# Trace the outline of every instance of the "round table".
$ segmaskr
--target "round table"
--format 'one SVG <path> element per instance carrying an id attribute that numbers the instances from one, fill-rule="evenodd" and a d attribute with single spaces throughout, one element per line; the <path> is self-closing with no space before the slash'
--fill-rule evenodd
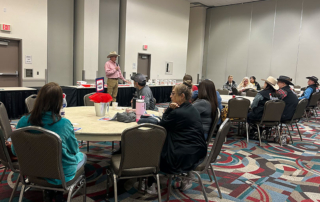
<path id="1" fill-rule="evenodd" d="M 96 117 L 95 110 L 94 106 L 86 106 L 84 107 L 69 107 L 65 109 L 65 118 L 69 119 L 75 128 L 82 128 L 79 130 L 75 131 L 75 135 L 78 140 L 91 141 L 121 141 L 121 135 L 124 130 L 128 128 L 133 127 L 138 125 L 136 122 L 126 123 L 115 121 L 104 121 L 98 120 L 104 117 Z M 111 119 L 117 112 L 121 113 L 125 111 L 125 108 L 119 107 L 116 111 L 110 107 L 109 112 Z M 148 114 L 153 114 L 158 116 L 158 112 L 154 111 L 147 111 Z"/>
<path id="2" fill-rule="evenodd" d="M 232 95 L 220 95 L 222 99 L 222 105 L 227 105 L 229 100 L 232 99 Z M 235 97 L 240 97 L 245 98 L 251 101 L 250 102 L 252 105 L 252 103 L 254 99 L 254 97 L 242 96 L 237 96 Z"/>

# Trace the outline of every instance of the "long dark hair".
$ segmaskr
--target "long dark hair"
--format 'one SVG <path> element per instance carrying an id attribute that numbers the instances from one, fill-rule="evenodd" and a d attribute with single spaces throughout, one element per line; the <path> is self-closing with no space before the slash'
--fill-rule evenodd
<path id="1" fill-rule="evenodd" d="M 213 82 L 209 80 L 204 80 L 199 84 L 198 93 L 198 98 L 200 99 L 204 99 L 210 102 L 212 110 L 212 118 L 214 119 L 218 104 L 217 96 L 216 91 L 216 90 L 215 86 Z"/>
<path id="2" fill-rule="evenodd" d="M 252 78 L 254 81 L 255 84 L 256 82 L 256 77 L 255 76 L 251 76 L 250 79 Z"/>
<path id="3" fill-rule="evenodd" d="M 52 114 L 53 123 L 52 123 L 48 125 L 52 125 L 61 120 L 60 112 L 63 102 L 63 93 L 61 87 L 56 83 L 52 82 L 43 86 L 40 90 L 37 96 L 34 106 L 33 110 L 30 112 L 30 116 L 28 121 L 31 125 L 43 127 L 42 117 L 45 112 L 51 112 Z"/>

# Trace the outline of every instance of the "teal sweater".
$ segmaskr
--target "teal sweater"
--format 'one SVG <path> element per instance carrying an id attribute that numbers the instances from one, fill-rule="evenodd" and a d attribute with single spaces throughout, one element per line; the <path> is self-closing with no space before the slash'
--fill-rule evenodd
<path id="1" fill-rule="evenodd" d="M 57 133 L 60 137 L 62 141 L 62 164 L 66 182 L 72 180 L 75 176 L 77 170 L 77 166 L 79 162 L 83 160 L 83 154 L 79 150 L 77 139 L 75 137 L 73 125 L 71 123 L 68 119 L 64 118 L 52 125 L 48 125 L 53 122 L 51 115 L 51 112 L 45 112 L 42 118 L 42 121 L 44 125 L 43 128 Z M 18 121 L 17 128 L 26 127 L 32 125 L 28 121 L 30 115 L 24 116 Z M 45 179 L 50 183 L 56 185 L 62 185 L 61 180 L 55 179 Z M 13 145 L 12 146 L 12 151 L 15 156 L 16 154 Z"/>

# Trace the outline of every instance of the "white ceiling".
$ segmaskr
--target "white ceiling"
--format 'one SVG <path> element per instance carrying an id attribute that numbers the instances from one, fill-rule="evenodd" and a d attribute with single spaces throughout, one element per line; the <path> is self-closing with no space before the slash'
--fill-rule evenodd
<path id="1" fill-rule="evenodd" d="M 250 2 L 259 1 L 261 0 L 187 0 L 192 3 L 198 2 L 207 6 L 222 6 L 234 4 L 246 3 Z"/>

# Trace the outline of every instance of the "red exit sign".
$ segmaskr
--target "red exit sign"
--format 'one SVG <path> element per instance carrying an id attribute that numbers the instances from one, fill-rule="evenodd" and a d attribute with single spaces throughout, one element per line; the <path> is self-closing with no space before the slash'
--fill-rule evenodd
<path id="1" fill-rule="evenodd" d="M 1 30 L 4 31 L 11 31 L 11 25 L 5 24 L 1 24 Z"/>

